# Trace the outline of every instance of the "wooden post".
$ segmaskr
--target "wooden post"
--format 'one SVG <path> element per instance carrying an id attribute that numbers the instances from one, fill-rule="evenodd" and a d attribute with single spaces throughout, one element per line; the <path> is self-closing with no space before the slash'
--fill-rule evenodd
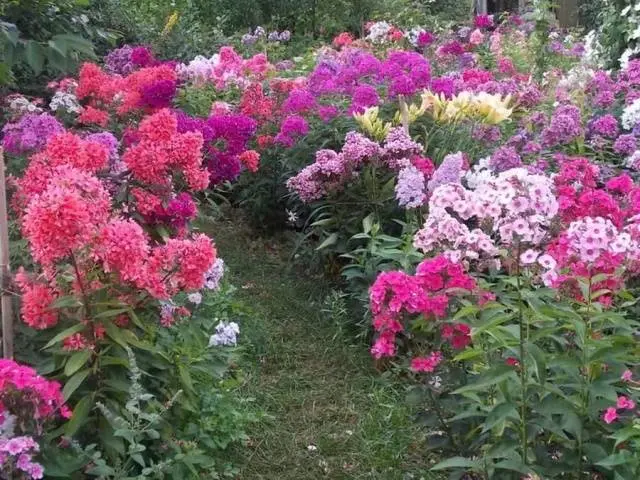
<path id="1" fill-rule="evenodd" d="M 2 318 L 2 338 L 3 354 L 4 358 L 13 358 L 13 342 L 14 338 L 13 331 L 12 297 L 6 290 L 7 285 L 10 277 L 9 260 L 9 246 L 8 225 L 5 166 L 3 152 L 0 147 L 0 290 L 1 299 L 0 303 Z"/>
<path id="2" fill-rule="evenodd" d="M 564 28 L 573 27 L 577 25 L 579 20 L 578 10 L 579 8 L 577 0 L 561 0 L 558 4 L 557 12 L 556 10 L 558 21 L 560 26 Z"/>

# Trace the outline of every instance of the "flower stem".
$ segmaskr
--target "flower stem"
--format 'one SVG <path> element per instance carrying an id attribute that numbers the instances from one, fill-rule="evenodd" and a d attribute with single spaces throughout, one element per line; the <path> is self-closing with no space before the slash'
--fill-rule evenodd
<path id="1" fill-rule="evenodd" d="M 521 419 L 520 432 L 520 439 L 522 454 L 523 465 L 527 464 L 528 451 L 527 438 L 527 387 L 526 348 L 525 338 L 528 334 L 526 322 L 524 314 L 524 303 L 521 288 L 521 276 L 519 260 L 520 256 L 520 248 L 518 247 L 516 278 L 517 291 L 518 295 L 518 317 L 520 333 L 519 337 L 520 363 L 521 399 L 521 410 L 520 415 Z"/>

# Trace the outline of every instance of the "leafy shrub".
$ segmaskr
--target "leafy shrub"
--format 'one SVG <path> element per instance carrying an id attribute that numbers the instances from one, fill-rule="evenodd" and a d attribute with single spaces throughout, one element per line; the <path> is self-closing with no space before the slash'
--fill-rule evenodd
<path id="1" fill-rule="evenodd" d="M 34 87 L 41 88 L 44 78 L 51 77 L 60 73 L 69 73 L 77 68 L 81 60 L 94 57 L 94 45 L 112 45 L 115 40 L 113 33 L 90 21 L 87 10 L 79 6 L 79 2 L 68 1 L 58 2 L 51 2 L 47 0 L 34 0 L 25 2 L 9 2 L 0 8 L 0 84 L 19 84 L 24 93 L 33 83 L 32 78 L 43 76 L 41 82 Z"/>

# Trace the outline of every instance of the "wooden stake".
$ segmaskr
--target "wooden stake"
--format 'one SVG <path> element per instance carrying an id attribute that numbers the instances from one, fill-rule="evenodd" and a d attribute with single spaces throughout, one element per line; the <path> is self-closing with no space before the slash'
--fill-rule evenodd
<path id="1" fill-rule="evenodd" d="M 0 147 L 0 290 L 1 299 L 0 303 L 2 318 L 2 340 L 3 354 L 4 358 L 13 358 L 13 341 L 14 339 L 13 330 L 12 296 L 6 291 L 10 277 L 8 222 L 5 171 L 5 164 L 2 150 Z"/>

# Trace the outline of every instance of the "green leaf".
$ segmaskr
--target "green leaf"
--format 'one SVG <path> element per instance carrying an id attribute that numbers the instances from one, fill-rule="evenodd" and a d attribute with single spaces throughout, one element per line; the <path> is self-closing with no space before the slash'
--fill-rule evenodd
<path id="1" fill-rule="evenodd" d="M 10 23 L 6 22 L 0 21 L 0 31 L 10 44 L 15 47 L 17 44 L 19 36 L 19 31 L 15 24 Z"/>
<path id="2" fill-rule="evenodd" d="M 85 364 L 89 359 L 91 355 L 91 351 L 87 350 L 83 350 L 73 353 L 72 355 L 67 361 L 65 367 L 64 372 L 66 376 L 70 376 L 74 374 L 78 370 L 85 365 Z"/>
<path id="3" fill-rule="evenodd" d="M 512 460 L 504 460 L 495 464 L 495 468 L 519 472 L 526 475 L 534 472 L 530 469 L 520 461 Z"/>
<path id="4" fill-rule="evenodd" d="M 90 373 L 92 371 L 88 368 L 75 373 L 66 383 L 62 391 L 63 396 L 65 403 L 82 383 Z"/>
<path id="5" fill-rule="evenodd" d="M 85 329 L 87 327 L 80 323 L 75 325 L 64 330 L 53 337 L 42 349 L 43 350 L 48 348 L 52 346 L 66 338 Z"/>
<path id="6" fill-rule="evenodd" d="M 42 72 L 44 66 L 45 58 L 44 50 L 40 43 L 34 40 L 28 40 L 25 45 L 25 61 L 37 76 Z"/>
<path id="7" fill-rule="evenodd" d="M 321 250 L 336 243 L 337 243 L 338 238 L 338 234 L 334 232 L 327 237 L 316 249 L 316 251 Z"/>
<path id="8" fill-rule="evenodd" d="M 367 234 L 370 233 L 373 225 L 374 217 L 374 213 L 371 213 L 362 220 L 363 232 Z"/>
<path id="9" fill-rule="evenodd" d="M 65 424 L 64 429 L 66 436 L 73 436 L 86 421 L 91 410 L 92 409 L 93 399 L 92 395 L 87 395 L 80 400 L 74 409 L 71 419 Z"/>
<path id="10" fill-rule="evenodd" d="M 123 334 L 121 329 L 115 325 L 107 322 L 104 326 L 107 334 L 110 338 L 118 344 L 123 347 L 127 347 L 127 341 Z"/>
<path id="11" fill-rule="evenodd" d="M 437 464 L 430 469 L 433 470 L 443 470 L 453 468 L 464 468 L 477 469 L 479 466 L 479 462 L 469 459 L 462 457 L 452 457 Z"/>
<path id="12" fill-rule="evenodd" d="M 75 296 L 69 295 L 63 296 L 58 298 L 50 307 L 54 309 L 72 307 L 78 307 L 82 305 Z"/>
<path id="13" fill-rule="evenodd" d="M 515 371 L 511 366 L 505 365 L 500 365 L 479 376 L 476 381 L 468 385 L 466 385 L 454 391 L 453 394 L 459 394 L 483 389 L 488 386 L 496 384 L 510 377 L 516 377 Z"/>
<path id="14" fill-rule="evenodd" d="M 193 384 L 190 374 L 186 368 L 182 365 L 178 365 L 178 370 L 181 381 L 182 384 L 187 391 L 192 394 L 195 394 L 195 390 Z"/>
<path id="15" fill-rule="evenodd" d="M 624 429 L 618 430 L 610 437 L 616 440 L 615 447 L 627 441 L 631 438 L 636 437 L 640 437 L 640 430 L 634 427 L 625 427 Z"/>
<path id="16" fill-rule="evenodd" d="M 125 313 L 130 311 L 129 307 L 125 308 L 122 308 L 107 310 L 100 313 L 94 316 L 93 315 L 93 319 L 109 318 L 115 317 L 123 313 Z"/>
<path id="17" fill-rule="evenodd" d="M 495 406 L 489 414 L 484 422 L 483 431 L 484 432 L 491 430 L 496 425 L 509 419 L 517 420 L 519 419 L 519 415 L 516 404 L 510 403 L 501 403 Z"/>
<path id="18" fill-rule="evenodd" d="M 621 451 L 623 452 L 613 454 L 600 461 L 595 464 L 606 468 L 621 465 L 626 463 L 632 461 L 631 454 L 626 451 Z"/>
<path id="19" fill-rule="evenodd" d="M 468 348 L 462 352 L 454 357 L 453 361 L 460 361 L 472 359 L 480 357 L 486 353 L 482 349 L 478 348 Z"/>

